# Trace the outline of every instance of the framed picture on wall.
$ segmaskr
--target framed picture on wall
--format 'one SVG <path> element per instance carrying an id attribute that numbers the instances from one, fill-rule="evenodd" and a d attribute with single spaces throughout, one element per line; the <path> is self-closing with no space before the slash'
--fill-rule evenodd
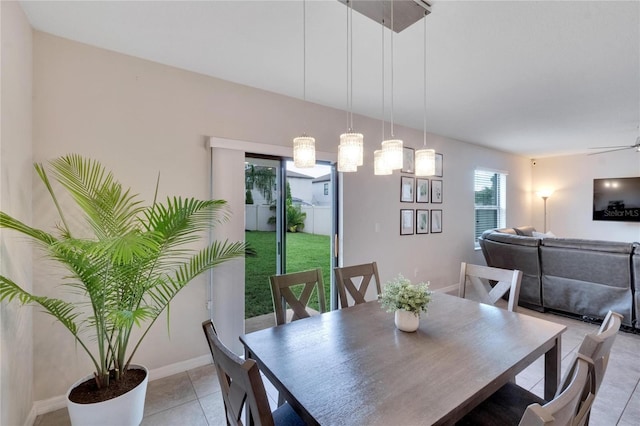
<path id="1" fill-rule="evenodd" d="M 400 209 L 400 235 L 409 235 L 414 234 L 414 209 Z"/>
<path id="2" fill-rule="evenodd" d="M 431 210 L 431 233 L 441 233 L 442 231 L 442 210 Z"/>
<path id="3" fill-rule="evenodd" d="M 439 177 L 443 177 L 443 154 L 437 153 L 435 155 L 435 176 Z"/>
<path id="4" fill-rule="evenodd" d="M 416 178 L 416 203 L 429 203 L 429 179 Z"/>
<path id="5" fill-rule="evenodd" d="M 429 210 L 416 209 L 416 234 L 425 234 L 429 233 Z"/>
<path id="6" fill-rule="evenodd" d="M 443 201 L 443 181 L 441 180 L 432 180 L 431 183 L 431 202 L 434 203 L 442 203 Z"/>
<path id="7" fill-rule="evenodd" d="M 414 192 L 415 178 L 406 176 L 401 176 L 401 189 L 400 202 L 414 202 Z"/>
<path id="8" fill-rule="evenodd" d="M 414 161 L 415 151 L 413 148 L 407 147 L 403 147 L 403 166 L 401 170 L 402 173 L 408 173 L 413 174 L 415 171 L 414 167 L 415 159 Z"/>

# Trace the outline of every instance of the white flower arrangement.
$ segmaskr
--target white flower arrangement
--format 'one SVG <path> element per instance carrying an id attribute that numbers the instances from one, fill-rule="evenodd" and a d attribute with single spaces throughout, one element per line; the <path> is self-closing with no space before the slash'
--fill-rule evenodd
<path id="1" fill-rule="evenodd" d="M 378 298 L 383 308 L 390 312 L 394 312 L 401 309 L 413 313 L 417 316 L 422 312 L 427 312 L 427 306 L 431 299 L 431 291 L 429 291 L 429 283 L 420 282 L 416 285 L 412 285 L 410 281 L 399 274 L 397 278 L 387 282 L 382 293 Z"/>

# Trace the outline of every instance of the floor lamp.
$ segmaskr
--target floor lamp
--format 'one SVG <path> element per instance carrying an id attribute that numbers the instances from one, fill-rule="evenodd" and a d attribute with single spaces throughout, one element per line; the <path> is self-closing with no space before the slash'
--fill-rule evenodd
<path id="1" fill-rule="evenodd" d="M 553 191 L 551 190 L 542 190 L 537 193 L 537 195 L 541 197 L 543 199 L 544 205 L 544 231 L 542 232 L 546 233 L 547 231 L 547 199 L 552 195 Z"/>

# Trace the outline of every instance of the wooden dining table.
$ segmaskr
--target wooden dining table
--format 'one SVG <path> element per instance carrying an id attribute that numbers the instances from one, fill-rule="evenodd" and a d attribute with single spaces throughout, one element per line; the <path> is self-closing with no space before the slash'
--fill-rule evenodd
<path id="1" fill-rule="evenodd" d="M 395 329 L 394 314 L 384 311 L 376 301 L 330 312 L 241 336 L 247 357 L 255 359 L 264 374 L 309 425 L 413 425 L 452 424 L 493 393 L 541 356 L 545 358 L 545 399 L 552 399 L 560 379 L 561 336 L 567 327 L 549 321 L 441 293 L 434 293 L 427 313 L 421 315 L 420 326 L 416 332 L 408 333 Z"/>

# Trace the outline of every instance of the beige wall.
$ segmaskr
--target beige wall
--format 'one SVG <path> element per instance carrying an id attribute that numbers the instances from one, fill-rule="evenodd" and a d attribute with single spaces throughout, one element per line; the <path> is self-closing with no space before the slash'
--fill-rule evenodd
<path id="1" fill-rule="evenodd" d="M 306 131 L 316 137 L 318 150 L 335 153 L 339 134 L 344 131 L 345 116 L 343 112 L 243 86 L 80 44 L 35 31 L 34 42 L 34 159 L 44 161 L 71 151 L 98 158 L 126 184 L 133 186 L 146 200 L 151 198 L 157 172 L 161 171 L 161 195 L 177 194 L 207 197 L 209 193 L 209 152 L 204 147 L 205 135 L 285 146 L 302 131 L 299 125 L 305 115 L 315 118 Z M 530 222 L 530 169 L 528 160 L 444 138 L 434 137 L 432 143 L 444 156 L 444 233 L 437 235 L 399 236 L 399 208 L 423 208 L 416 204 L 406 205 L 399 202 L 400 176 L 375 177 L 371 166 L 373 146 L 379 146 L 380 122 L 355 116 L 355 127 L 366 135 L 366 165 L 360 172 L 344 176 L 344 263 L 377 260 L 384 280 L 401 272 L 412 279 L 431 280 L 434 288 L 448 286 L 457 282 L 460 261 L 480 259 L 473 248 L 473 168 L 477 166 L 509 171 L 510 222 L 515 225 Z M 166 336 L 166 323 L 159 322 L 140 349 L 136 361 L 152 369 L 203 355 L 208 352 L 199 324 L 210 315 L 206 309 L 207 278 L 197 280 L 178 297 L 171 309 L 171 339 Z M 89 371 L 89 366 L 81 355 L 77 356 L 61 328 L 38 315 L 35 320 L 42 324 L 35 333 L 35 398 L 39 400 L 62 394 L 72 382 Z M 397 128 L 396 135 L 405 139 L 409 145 L 418 148 L 422 140 L 420 131 Z M 36 278 L 36 290 L 49 292 L 55 284 L 51 280 Z M 43 213 L 35 218 L 37 226 L 46 226 L 50 223 Z M 236 235 L 243 225 L 241 221 L 223 234 Z M 239 293 L 230 291 L 214 297 L 237 298 Z M 245 198 L 241 189 L 232 204 Z M 376 222 L 380 224 L 380 233 L 374 232 Z M 39 190 L 33 200 L 40 204 Z M 229 154 L 241 167 L 242 161 Z"/>
<path id="2" fill-rule="evenodd" d="M 32 220 L 31 194 L 32 168 L 32 30 L 22 10 L 16 1 L 1 1 L 0 6 L 1 73 L 0 82 L 1 103 L 0 111 L 0 210 L 28 223 Z M 32 308 L 20 308 L 16 303 L 2 302 L 0 306 L 0 425 L 22 425 L 26 421 L 32 406 L 33 369 Z M 30 290 L 32 286 L 32 263 L 31 246 L 24 243 L 24 239 L 9 231 L 0 230 L 0 273 L 23 285 Z"/>
<path id="3" fill-rule="evenodd" d="M 593 179 L 600 178 L 627 177 L 640 177 L 640 154 L 631 149 L 589 156 L 585 155 L 555 157 L 536 160 L 536 165 L 533 169 L 532 184 L 534 192 L 544 188 L 551 188 L 556 190 L 547 202 L 547 228 L 557 236 L 631 242 L 640 241 L 640 222 L 605 222 L 592 220 L 593 198 Z M 533 195 L 533 214 L 535 227 L 542 230 L 544 218 L 543 200 Z"/>

